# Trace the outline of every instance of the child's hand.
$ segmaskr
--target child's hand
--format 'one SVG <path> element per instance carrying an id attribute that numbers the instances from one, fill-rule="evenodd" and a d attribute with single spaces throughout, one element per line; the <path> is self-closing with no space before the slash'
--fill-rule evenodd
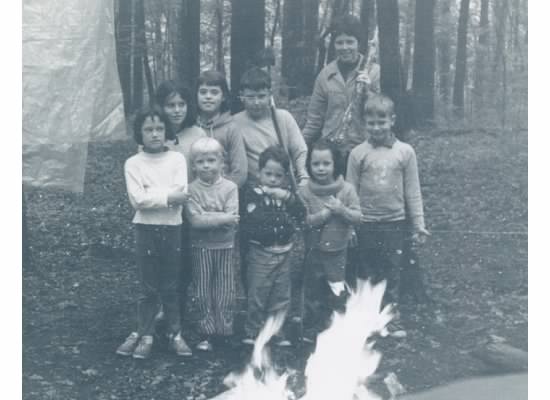
<path id="1" fill-rule="evenodd" d="M 333 196 L 332 195 L 326 203 L 325 201 L 325 206 L 335 214 L 337 215 L 341 215 L 345 212 L 345 208 L 342 202 L 337 198 Z"/>
<path id="2" fill-rule="evenodd" d="M 238 225 L 239 224 L 240 216 L 237 214 L 229 214 L 228 217 L 227 222 L 223 225 L 227 225 L 229 227 L 233 227 Z"/>
<path id="3" fill-rule="evenodd" d="M 274 199 L 285 200 L 288 198 L 290 194 L 289 191 L 281 188 L 264 188 L 264 192 L 268 194 L 274 198 Z"/>
<path id="4" fill-rule="evenodd" d="M 416 229 L 412 236 L 412 239 L 415 244 L 421 245 L 425 243 L 427 239 L 428 236 L 431 236 L 430 232 L 423 227 Z"/>

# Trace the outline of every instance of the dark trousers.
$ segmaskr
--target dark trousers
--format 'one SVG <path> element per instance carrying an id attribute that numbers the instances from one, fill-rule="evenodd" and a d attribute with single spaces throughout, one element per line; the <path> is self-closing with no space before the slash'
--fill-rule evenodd
<path id="1" fill-rule="evenodd" d="M 357 269 L 357 278 L 362 279 L 370 279 L 375 284 L 383 280 L 387 281 L 386 291 L 384 297 L 385 302 L 397 302 L 398 298 L 398 294 L 400 270 L 402 262 L 404 245 L 407 229 L 405 221 L 379 222 L 369 222 L 361 224 L 358 231 L 359 247 L 361 259 Z"/>
<path id="2" fill-rule="evenodd" d="M 137 264 L 139 269 L 142 287 L 142 291 L 138 304 L 138 334 L 143 335 L 153 335 L 156 315 L 162 304 L 166 317 L 169 333 L 176 333 L 180 331 L 180 315 L 178 287 L 181 265 L 180 255 L 181 235 L 181 226 L 154 225 L 136 224 L 136 242 Z"/>

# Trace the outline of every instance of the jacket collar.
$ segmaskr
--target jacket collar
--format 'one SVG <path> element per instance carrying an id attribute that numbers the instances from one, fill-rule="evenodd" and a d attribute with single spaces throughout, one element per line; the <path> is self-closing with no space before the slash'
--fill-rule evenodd
<path id="1" fill-rule="evenodd" d="M 394 134 L 393 133 L 382 143 L 374 143 L 370 137 L 367 139 L 369 143 L 373 148 L 382 147 L 386 147 L 391 149 L 396 141 L 397 140 Z"/>
<path id="2" fill-rule="evenodd" d="M 325 67 L 327 70 L 327 79 L 331 79 L 332 78 L 339 75 L 341 76 L 338 66 L 337 59 L 336 59 L 331 62 Z M 355 68 L 350 72 L 350 77 L 352 73 L 356 75 L 358 74 L 359 66 L 362 64 L 364 56 L 361 54 L 359 54 L 359 60 Z"/>

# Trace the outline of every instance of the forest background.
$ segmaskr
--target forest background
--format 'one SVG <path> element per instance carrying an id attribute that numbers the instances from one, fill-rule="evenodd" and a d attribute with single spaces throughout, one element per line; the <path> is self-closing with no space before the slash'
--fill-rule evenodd
<path id="1" fill-rule="evenodd" d="M 302 127 L 315 74 L 334 56 L 327 31 L 334 16 L 350 12 L 361 18 L 365 27 L 365 39 L 378 38 L 382 90 L 396 100 L 403 137 L 414 145 L 418 154 L 428 225 L 434 236 L 420 252 L 425 284 L 433 303 L 426 309 L 411 308 L 406 341 L 385 344 L 380 376 L 394 371 L 409 392 L 488 372 L 488 367 L 472 355 L 489 341 L 503 341 L 527 351 L 527 121 L 528 29 L 527 0 L 231 0 L 179 1 L 121 0 L 114 2 L 118 67 L 127 118 L 147 100 L 152 88 L 165 79 L 179 79 L 192 86 L 200 70 L 214 68 L 225 72 L 229 79 L 240 76 L 246 67 L 256 63 L 271 69 L 277 105 L 289 109 Z M 221 378 L 246 358 L 238 347 L 229 358 L 216 354 L 183 362 L 164 352 L 143 365 L 116 358 L 113 351 L 132 325 L 137 278 L 135 271 L 130 220 L 132 213 L 124 191 L 122 164 L 136 149 L 130 138 L 122 142 L 90 143 L 84 193 L 71 193 L 45 188 L 24 188 L 25 204 L 23 271 L 23 399 L 207 398 L 222 390 Z M 276 361 L 300 371 L 310 348 L 291 353 L 282 352 Z M 232 79 L 232 91 L 238 93 L 237 79 Z"/>

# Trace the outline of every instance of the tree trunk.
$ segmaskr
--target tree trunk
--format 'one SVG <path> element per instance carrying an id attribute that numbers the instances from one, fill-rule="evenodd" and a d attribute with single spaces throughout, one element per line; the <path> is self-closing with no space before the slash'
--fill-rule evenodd
<path id="1" fill-rule="evenodd" d="M 360 52 L 366 56 L 368 55 L 368 43 L 370 38 L 372 37 L 375 23 L 374 19 L 375 15 L 374 0 L 362 0 L 361 4 L 360 15 L 360 22 L 363 27 L 363 37 L 359 44 L 360 46 Z"/>
<path id="2" fill-rule="evenodd" d="M 117 2 L 119 6 L 116 27 L 116 46 L 117 64 L 123 97 L 124 109 L 126 115 L 130 114 L 132 109 L 131 104 L 131 40 L 132 18 L 132 1 L 122 0 Z"/>
<path id="3" fill-rule="evenodd" d="M 315 48 L 313 45 L 317 31 L 318 7 L 318 0 L 302 0 L 288 1 L 284 1 L 283 14 L 282 45 L 282 74 L 285 79 L 288 86 L 288 98 L 292 99 L 310 92 L 313 82 L 313 74 L 315 59 Z"/>
<path id="4" fill-rule="evenodd" d="M 254 61 L 258 58 L 265 46 L 265 1 L 261 0 L 232 0 L 231 29 L 231 61 L 230 65 L 231 85 L 233 95 L 235 99 L 232 109 L 233 113 L 242 110 L 242 104 L 238 101 L 237 96 L 240 90 L 240 79 L 243 73 L 249 68 L 254 65 Z"/>
<path id="5" fill-rule="evenodd" d="M 478 40 L 476 50 L 474 78 L 474 111 L 477 117 L 481 115 L 485 112 L 485 90 L 486 92 L 485 81 L 487 78 L 486 70 L 488 58 L 489 45 L 489 21 L 488 17 L 489 5 L 489 0 L 481 0 L 480 18 L 479 27 Z"/>
<path id="6" fill-rule="evenodd" d="M 406 28 L 405 41 L 403 61 L 403 78 L 404 82 L 403 84 L 405 88 L 409 88 L 409 79 L 411 67 L 412 52 L 413 32 L 415 9 L 415 0 L 408 0 L 408 3 L 406 17 Z"/>
<path id="7" fill-rule="evenodd" d="M 134 19 L 134 42 L 133 51 L 134 49 L 133 58 L 133 109 L 136 110 L 143 106 L 143 90 L 144 86 L 143 71 L 144 50 L 146 45 L 145 36 L 144 0 L 135 0 Z"/>
<path id="8" fill-rule="evenodd" d="M 176 46 L 176 51 L 177 73 L 179 80 L 183 82 L 190 87 L 193 88 L 200 73 L 200 0 L 183 0 L 181 6 L 178 24 L 178 40 Z"/>
<path id="9" fill-rule="evenodd" d="M 395 108 L 397 116 L 395 127 L 396 134 L 400 137 L 408 127 L 406 122 L 408 119 L 406 114 L 408 110 L 403 107 L 403 84 L 399 42 L 399 13 L 397 0 L 377 0 L 376 4 L 378 12 L 377 17 L 379 32 L 379 41 L 380 79 L 381 91 L 390 97 L 395 104 Z"/>
<path id="10" fill-rule="evenodd" d="M 434 14 L 435 0 L 416 0 L 415 19 L 414 67 L 413 70 L 413 92 L 416 115 L 416 121 L 422 126 L 433 120 L 434 114 L 434 78 L 435 56 L 434 29 Z"/>
<path id="11" fill-rule="evenodd" d="M 452 0 L 445 0 L 441 3 L 440 24 L 440 33 L 437 40 L 438 45 L 439 87 L 439 93 L 445 106 L 446 106 L 450 103 L 451 91 L 451 31 L 449 28 L 454 25 L 451 9 Z"/>
<path id="12" fill-rule="evenodd" d="M 224 27 L 223 23 L 224 9 L 224 0 L 217 0 L 216 9 L 216 19 L 217 23 L 216 30 L 216 69 L 220 72 L 225 75 L 225 58 L 223 42 L 223 37 Z"/>
<path id="13" fill-rule="evenodd" d="M 455 76 L 453 92 L 453 108 L 456 116 L 460 118 L 464 118 L 464 94 L 466 75 L 467 49 L 467 35 L 469 12 L 469 0 L 461 0 L 459 16 L 457 40 L 457 48 L 455 68 Z"/>

